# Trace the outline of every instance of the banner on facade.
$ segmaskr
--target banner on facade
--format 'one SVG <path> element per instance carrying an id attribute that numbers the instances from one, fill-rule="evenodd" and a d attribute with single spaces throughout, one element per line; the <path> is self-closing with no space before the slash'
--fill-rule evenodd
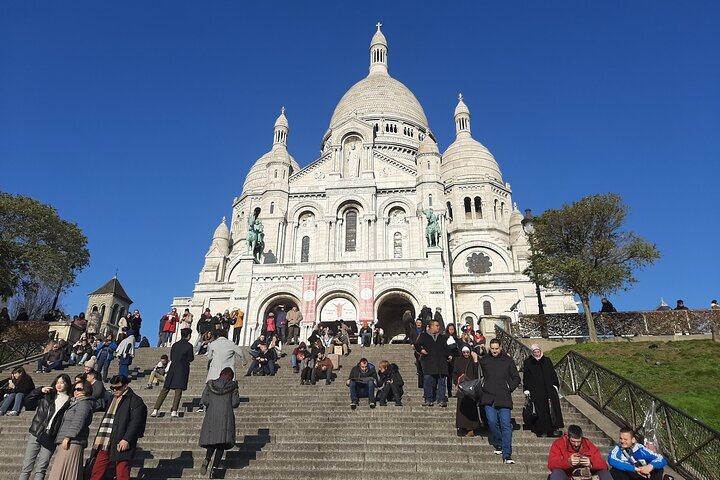
<path id="1" fill-rule="evenodd" d="M 313 274 L 311 275 L 303 275 L 302 300 L 301 311 L 303 318 L 303 323 L 307 322 L 308 323 L 314 324 L 315 322 L 317 279 L 317 275 Z"/>
<path id="2" fill-rule="evenodd" d="M 361 272 L 360 277 L 360 310 L 359 321 L 365 325 L 374 321 L 374 272 Z"/>

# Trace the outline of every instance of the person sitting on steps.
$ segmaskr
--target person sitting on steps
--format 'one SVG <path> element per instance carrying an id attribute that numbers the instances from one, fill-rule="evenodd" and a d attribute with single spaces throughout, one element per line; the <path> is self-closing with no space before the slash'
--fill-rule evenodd
<path id="1" fill-rule="evenodd" d="M 575 469 L 589 469 L 591 474 L 602 480 L 613 480 L 608 470 L 608 466 L 596 446 L 588 439 L 583 437 L 582 429 L 576 425 L 568 425 L 567 434 L 554 441 L 550 449 L 548 461 L 548 468 L 551 472 L 549 480 L 567 480 L 575 477 L 574 473 Z"/>
<path id="2" fill-rule="evenodd" d="M 398 367 L 395 363 L 391 363 L 386 360 L 381 360 L 378 366 L 378 385 L 379 391 L 377 395 L 377 400 L 380 406 L 386 406 L 388 401 L 394 401 L 396 406 L 402 406 L 402 401 L 404 381 L 399 371 Z"/>
<path id="3" fill-rule="evenodd" d="M 160 382 L 165 380 L 165 371 L 170 358 L 164 354 L 160 356 L 160 360 L 151 372 L 148 378 L 146 389 L 152 389 L 152 387 Z"/>
<path id="4" fill-rule="evenodd" d="M 317 380 L 325 379 L 325 384 L 330 385 L 333 379 L 333 364 L 331 360 L 325 356 L 323 352 L 318 352 L 316 356 L 315 366 L 312 370 L 310 383 L 313 385 L 316 384 Z"/>
<path id="5" fill-rule="evenodd" d="M 667 465 L 667 461 L 663 456 L 652 451 L 642 444 L 637 442 L 634 432 L 631 428 L 627 427 L 620 429 L 618 443 L 611 451 L 609 457 L 609 463 L 612 468 L 610 472 L 612 476 L 613 480 L 633 480 L 642 479 L 659 480 L 663 479 L 663 469 Z"/>
<path id="6" fill-rule="evenodd" d="M 355 410 L 359 406 L 359 397 L 368 397 L 369 408 L 375 408 L 375 388 L 379 381 L 374 367 L 371 366 L 366 358 L 361 358 L 357 365 L 352 368 L 346 383 L 350 390 L 351 404 L 351 409 Z"/>
<path id="7" fill-rule="evenodd" d="M 298 373 L 300 370 L 299 364 L 301 359 L 298 358 L 300 355 L 305 356 L 307 348 L 305 342 L 301 342 L 293 351 L 290 357 L 290 364 L 293 369 L 294 373 Z"/>
<path id="8" fill-rule="evenodd" d="M 267 344 L 261 343 L 259 346 L 260 352 L 252 361 L 247 371 L 246 376 L 250 376 L 253 375 L 258 376 L 271 375 L 269 376 L 275 375 L 276 369 L 275 362 L 278 360 L 274 349 L 269 348 Z"/>

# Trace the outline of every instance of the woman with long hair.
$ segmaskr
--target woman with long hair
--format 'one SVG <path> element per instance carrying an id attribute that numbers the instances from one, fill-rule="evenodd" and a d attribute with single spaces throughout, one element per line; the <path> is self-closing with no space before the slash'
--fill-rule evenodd
<path id="1" fill-rule="evenodd" d="M 49 475 L 49 480 L 75 480 L 81 477 L 83 455 L 88 443 L 89 429 L 93 414 L 92 387 L 89 382 L 84 380 L 74 383 L 72 399 L 63 417 L 55 439 L 55 444 L 58 445 L 56 457 Z"/>
<path id="2" fill-rule="evenodd" d="M 205 413 L 199 439 L 199 445 L 207 450 L 206 455 L 201 467 L 201 473 L 205 474 L 212 459 L 211 478 L 220 464 L 224 451 L 234 447 L 236 440 L 235 417 L 233 409 L 238 407 L 240 403 L 238 382 L 234 380 L 234 372 L 229 366 L 221 371 L 219 378 L 208 381 L 202 394 L 201 405 L 205 406 Z"/>
<path id="3" fill-rule="evenodd" d="M 19 480 L 29 480 L 31 472 L 35 469 L 35 480 L 44 480 L 49 463 L 55 448 L 55 438 L 59 429 L 64 413 L 69 406 L 70 400 L 69 392 L 71 384 L 70 377 L 66 374 L 61 374 L 56 377 L 51 386 L 47 386 L 36 389 L 28 396 L 27 403 L 37 403 L 37 408 L 29 430 L 30 434 L 27 445 Z"/>
<path id="4" fill-rule="evenodd" d="M 0 405 L 0 416 L 7 414 L 8 416 L 19 415 L 23 406 L 23 402 L 26 396 L 30 394 L 35 388 L 32 378 L 28 375 L 23 367 L 19 366 L 12 370 L 10 378 L 2 382 L 1 391 L 6 394 L 5 398 Z"/>

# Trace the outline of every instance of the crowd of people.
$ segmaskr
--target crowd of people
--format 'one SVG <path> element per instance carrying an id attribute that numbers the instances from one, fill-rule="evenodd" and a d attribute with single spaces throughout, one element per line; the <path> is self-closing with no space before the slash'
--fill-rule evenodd
<path id="1" fill-rule="evenodd" d="M 568 426 L 564 434 L 558 379 L 553 366 L 539 345 L 531 345 L 532 355 L 524 361 L 522 380 L 513 359 L 504 352 L 498 339 L 487 341 L 480 330 L 466 324 L 458 331 L 455 324 L 445 326 L 440 308 L 433 311 L 425 305 L 416 319 L 407 311 L 403 317 L 407 341 L 415 356 L 417 387 L 423 390 L 423 408 L 447 408 L 449 397 L 456 396 L 455 426 L 459 436 L 487 435 L 494 453 L 506 464 L 513 464 L 513 391 L 521 387 L 526 400 L 523 410 L 524 425 L 540 437 L 555 437 L 547 462 L 551 480 L 597 476 L 600 480 L 661 479 L 666 460 L 637 441 L 632 430 L 623 428 L 607 462 L 577 424 Z M 23 367 L 14 368 L 9 379 L 1 383 L 0 415 L 12 415 L 35 410 L 20 477 L 28 480 L 34 469 L 36 480 L 44 478 L 52 455 L 57 455 L 49 475 L 51 479 L 78 478 L 84 468 L 88 478 L 99 480 L 112 462 L 118 479 L 129 479 L 129 464 L 145 428 L 149 408 L 129 386 L 131 366 L 142 322 L 137 310 L 126 318 L 117 336 L 89 333 L 88 324 L 74 344 L 55 342 L 38 362 L 38 372 L 49 372 L 70 365 L 83 365 L 83 372 L 72 379 L 66 374 L 59 374 L 50 385 L 37 388 Z M 162 385 L 150 415 L 157 418 L 168 394 L 174 392 L 169 417 L 178 417 L 183 393 L 188 387 L 190 367 L 197 354 L 206 356 L 208 369 L 198 411 L 206 411 L 198 444 L 207 450 L 201 468 L 203 474 L 218 468 L 225 451 L 235 446 L 235 410 L 240 404 L 236 362 L 246 368 L 245 376 L 274 376 L 286 361 L 302 385 L 331 384 L 337 380 L 340 357 L 349 354 L 351 331 L 345 321 L 316 325 L 306 341 L 301 341 L 295 328 L 303 318 L 295 306 L 287 313 L 282 305 L 266 317 L 259 337 L 252 343 L 247 358 L 238 343 L 244 315 L 238 310 L 213 315 L 208 308 L 197 321 L 198 342 L 191 343 L 193 319 L 188 310 L 181 317 L 174 308 L 160 321 L 160 345 L 171 347 L 150 370 L 145 388 Z M 385 358 L 375 366 L 364 356 L 350 369 L 345 380 L 352 410 L 360 408 L 360 399 L 367 399 L 367 407 L 403 406 L 406 385 L 398 365 Z M 382 328 L 368 325 L 358 331 L 359 349 L 385 343 Z M 95 440 L 90 444 L 89 426 L 94 412 L 104 411 Z M 468 394 L 460 385 L 479 380 L 481 392 L 477 396 Z M 119 374 L 108 378 L 109 365 L 117 358 Z M 93 445 L 89 463 L 83 464 L 84 449 Z M 283 351 L 284 345 L 294 345 L 293 351 Z M 228 337 L 233 326 L 233 340 Z"/>

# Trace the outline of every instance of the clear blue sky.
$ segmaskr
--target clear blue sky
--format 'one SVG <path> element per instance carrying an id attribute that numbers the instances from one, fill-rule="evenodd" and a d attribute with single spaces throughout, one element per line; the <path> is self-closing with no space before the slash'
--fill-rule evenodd
<path id="1" fill-rule="evenodd" d="M 152 1 L 106 2 L 4 1 L 0 6 L 0 190 L 32 196 L 55 206 L 63 217 L 78 223 L 89 238 L 91 265 L 78 278 L 78 286 L 61 301 L 74 314 L 86 308 L 87 294 L 112 277 L 118 267 L 119 278 L 150 326 L 167 308 L 173 296 L 190 295 L 215 228 L 223 215 L 230 215 L 232 198 L 240 194 L 247 169 L 271 147 L 273 122 L 284 104 L 291 127 L 289 149 L 303 167 L 316 159 L 334 107 L 345 91 L 367 73 L 369 41 L 379 20 L 390 45 L 390 72 L 418 96 L 443 151 L 454 138 L 453 111 L 460 91 L 471 109 L 473 134 L 494 153 L 521 209 L 530 208 L 537 213 L 592 193 L 619 192 L 633 209 L 628 227 L 658 244 L 664 258 L 639 274 L 640 284 L 611 298 L 619 309 L 647 309 L 682 297 L 691 308 L 708 307 L 710 299 L 720 297 L 717 220 L 720 149 L 720 9 L 718 2 L 635 1 L 499 2 L 438 3 L 370 2 L 351 8 L 349 2 L 217 2 Z"/>

